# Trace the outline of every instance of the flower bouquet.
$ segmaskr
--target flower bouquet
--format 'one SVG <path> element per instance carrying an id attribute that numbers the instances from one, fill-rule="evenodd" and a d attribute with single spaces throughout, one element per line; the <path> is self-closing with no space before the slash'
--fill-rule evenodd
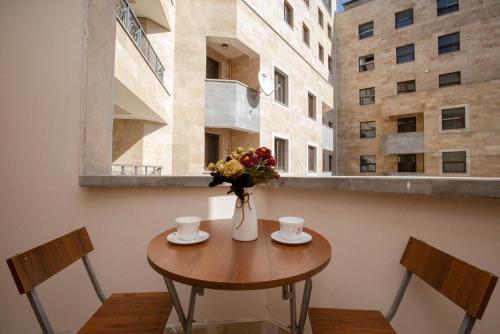
<path id="1" fill-rule="evenodd" d="M 233 219 L 233 238 L 240 241 L 246 241 L 255 240 L 258 234 L 257 225 L 257 216 L 252 196 L 252 188 L 256 185 L 267 183 L 272 180 L 280 177 L 276 169 L 276 161 L 272 154 L 271 150 L 265 147 L 254 149 L 251 148 L 247 150 L 240 147 L 225 158 L 215 163 L 211 163 L 207 166 L 213 179 L 208 186 L 213 187 L 225 183 L 232 184 L 228 193 L 234 193 L 237 197 Z"/>

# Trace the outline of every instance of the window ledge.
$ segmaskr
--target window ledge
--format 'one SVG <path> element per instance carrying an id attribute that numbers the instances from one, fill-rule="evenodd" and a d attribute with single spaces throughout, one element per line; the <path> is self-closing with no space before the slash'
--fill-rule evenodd
<path id="1" fill-rule="evenodd" d="M 456 177 L 418 177 L 376 176 L 323 176 L 291 177 L 287 176 L 272 182 L 265 187 L 282 187 L 324 189 L 344 191 L 377 192 L 389 193 L 412 194 L 439 195 L 461 197 L 500 198 L 500 178 Z M 81 187 L 161 187 L 206 187 L 211 180 L 211 176 L 80 176 L 79 183 Z"/>

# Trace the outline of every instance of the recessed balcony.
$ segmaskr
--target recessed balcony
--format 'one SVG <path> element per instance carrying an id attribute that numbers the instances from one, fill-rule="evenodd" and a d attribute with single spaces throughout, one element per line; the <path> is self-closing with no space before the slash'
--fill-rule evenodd
<path id="1" fill-rule="evenodd" d="M 397 154 L 424 153 L 424 132 L 409 132 L 407 133 L 398 133 L 394 134 L 386 135 L 382 137 L 382 152 L 384 155 Z"/>
<path id="2" fill-rule="evenodd" d="M 255 91 L 239 81 L 231 80 L 222 80 L 206 79 L 206 88 L 205 93 L 206 99 L 205 108 L 206 112 L 205 123 L 205 127 L 216 128 L 224 128 L 243 131 L 257 134 L 260 130 L 260 117 L 259 92 Z"/>

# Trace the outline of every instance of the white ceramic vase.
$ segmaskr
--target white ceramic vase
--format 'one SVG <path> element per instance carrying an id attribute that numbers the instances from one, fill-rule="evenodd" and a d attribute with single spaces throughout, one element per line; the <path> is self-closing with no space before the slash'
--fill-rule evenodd
<path id="1" fill-rule="evenodd" d="M 249 241 L 256 240 L 258 236 L 258 228 L 256 208 L 254 203 L 253 196 L 253 188 L 245 188 L 245 199 L 246 200 L 242 201 L 237 197 L 233 217 L 233 232 L 232 236 L 234 240 L 241 241 Z"/>

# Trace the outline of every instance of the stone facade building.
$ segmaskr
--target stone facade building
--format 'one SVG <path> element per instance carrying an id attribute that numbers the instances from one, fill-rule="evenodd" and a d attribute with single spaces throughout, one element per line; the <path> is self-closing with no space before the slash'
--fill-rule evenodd
<path id="1" fill-rule="evenodd" d="M 345 11 L 335 16 L 336 65 L 337 75 L 337 143 L 338 175 L 415 175 L 438 176 L 500 176 L 500 170 L 500 40 L 500 0 L 353 0 L 345 4 Z"/>

